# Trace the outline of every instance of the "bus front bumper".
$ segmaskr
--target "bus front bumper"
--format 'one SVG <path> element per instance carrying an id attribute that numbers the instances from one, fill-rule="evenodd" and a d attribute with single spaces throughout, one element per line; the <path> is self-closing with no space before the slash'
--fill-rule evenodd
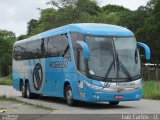
<path id="1" fill-rule="evenodd" d="M 136 101 L 141 99 L 142 93 L 142 88 L 138 88 L 140 89 L 136 89 L 132 91 L 126 92 L 104 92 L 98 91 L 91 89 L 86 91 L 88 92 L 85 93 L 81 92 L 80 94 L 80 98 L 82 101 L 93 102 L 102 102 L 117 101 Z"/>

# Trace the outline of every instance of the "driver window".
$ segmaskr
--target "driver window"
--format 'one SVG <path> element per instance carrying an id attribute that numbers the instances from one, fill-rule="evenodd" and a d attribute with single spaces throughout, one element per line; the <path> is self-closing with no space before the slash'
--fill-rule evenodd
<path id="1" fill-rule="evenodd" d="M 79 68 L 78 66 L 80 73 L 81 71 L 84 75 L 85 73 L 85 68 L 84 57 L 83 52 L 84 51 L 80 50 L 78 56 L 79 54 Z"/>

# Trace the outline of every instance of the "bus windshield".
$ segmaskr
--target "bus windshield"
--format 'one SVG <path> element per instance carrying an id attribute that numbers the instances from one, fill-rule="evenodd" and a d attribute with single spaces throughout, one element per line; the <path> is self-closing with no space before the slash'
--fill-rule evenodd
<path id="1" fill-rule="evenodd" d="M 87 36 L 86 35 L 85 40 L 89 47 L 89 51 L 90 55 L 88 62 L 89 70 L 90 72 L 91 70 L 92 76 L 103 78 L 104 81 L 110 80 L 111 79 L 115 81 L 122 79 L 129 80 L 137 76 L 140 76 L 140 61 L 139 52 L 137 48 L 137 46 L 136 39 L 133 37 L 99 37 L 91 36 Z"/>

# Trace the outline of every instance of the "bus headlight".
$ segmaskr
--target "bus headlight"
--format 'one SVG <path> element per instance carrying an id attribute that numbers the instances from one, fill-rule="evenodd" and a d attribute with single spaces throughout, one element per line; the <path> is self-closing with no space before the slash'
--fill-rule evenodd
<path id="1" fill-rule="evenodd" d="M 134 86 L 134 89 L 138 89 L 141 88 L 141 84 L 136 84 L 138 85 Z"/>
<path id="2" fill-rule="evenodd" d="M 93 84 L 91 84 L 85 81 L 83 81 L 85 85 L 93 89 L 95 89 L 99 90 L 103 88 L 103 87 L 98 86 Z"/>

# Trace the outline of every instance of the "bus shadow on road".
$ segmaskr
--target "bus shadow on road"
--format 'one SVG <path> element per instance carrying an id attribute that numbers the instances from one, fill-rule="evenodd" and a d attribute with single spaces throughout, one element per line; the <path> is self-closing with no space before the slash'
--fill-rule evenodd
<path id="1" fill-rule="evenodd" d="M 119 105 L 115 106 L 110 105 L 108 102 L 97 103 L 93 103 L 87 102 L 77 101 L 77 103 L 74 107 L 74 108 L 78 107 L 77 108 L 94 109 L 125 109 L 129 108 L 127 109 L 131 108 L 135 108 L 133 106 L 129 106 L 121 105 L 121 102 Z M 38 99 L 46 102 L 54 103 L 62 105 L 66 105 L 67 107 L 67 104 L 65 100 L 65 99 L 60 98 L 56 97 L 43 97 L 45 96 L 41 97 Z"/>

